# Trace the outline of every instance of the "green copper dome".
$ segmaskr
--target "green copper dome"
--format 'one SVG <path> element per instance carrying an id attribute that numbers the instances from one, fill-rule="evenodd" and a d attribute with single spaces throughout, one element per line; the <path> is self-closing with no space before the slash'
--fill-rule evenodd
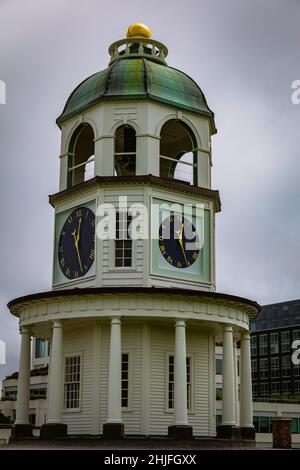
<path id="1" fill-rule="evenodd" d="M 168 104 L 177 108 L 194 112 L 209 117 L 211 121 L 212 129 L 212 133 L 216 132 L 214 122 L 214 114 L 207 105 L 205 97 L 198 85 L 188 76 L 184 73 L 178 70 L 144 57 L 132 57 L 128 58 L 119 58 L 112 63 L 104 70 L 96 73 L 85 80 L 72 92 L 68 100 L 62 113 L 56 121 L 59 126 L 63 121 L 97 103 L 106 100 L 126 100 L 149 99 Z"/>

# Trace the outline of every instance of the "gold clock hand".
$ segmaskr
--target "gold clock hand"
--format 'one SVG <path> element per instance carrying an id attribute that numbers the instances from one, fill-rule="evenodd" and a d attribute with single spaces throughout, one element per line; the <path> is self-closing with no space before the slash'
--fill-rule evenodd
<path id="1" fill-rule="evenodd" d="M 185 251 L 183 244 L 183 238 L 182 236 L 184 228 L 184 224 L 182 224 L 179 237 L 179 243 L 181 247 L 185 261 L 188 266 L 188 263 Z"/>
<path id="2" fill-rule="evenodd" d="M 81 259 L 78 245 L 78 240 L 77 243 L 75 243 L 76 250 L 80 266 L 81 271 L 83 271 Z"/>
<path id="3" fill-rule="evenodd" d="M 183 238 L 179 239 L 179 243 L 181 247 L 183 254 L 186 264 L 188 264 L 187 257 L 186 259 L 186 255 L 183 245 L 182 239 Z"/>
<path id="4" fill-rule="evenodd" d="M 79 242 L 80 236 L 80 235 L 81 220 L 82 220 L 80 217 L 79 221 L 77 233 L 77 243 Z"/>
<path id="5" fill-rule="evenodd" d="M 78 246 L 80 235 L 79 236 L 79 232 L 77 229 L 77 235 L 76 233 L 76 229 L 72 232 L 72 236 L 74 237 L 74 242 L 77 255 L 78 258 L 81 271 L 83 271 L 81 259 L 79 250 L 79 246 Z M 80 224 L 80 222 L 78 228 L 79 230 Z M 81 218 L 80 221 L 81 223 Z"/>

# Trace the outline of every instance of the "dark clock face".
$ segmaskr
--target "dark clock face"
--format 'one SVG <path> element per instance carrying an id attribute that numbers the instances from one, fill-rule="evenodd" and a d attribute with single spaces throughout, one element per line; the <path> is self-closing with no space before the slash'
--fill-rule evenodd
<path id="1" fill-rule="evenodd" d="M 159 231 L 159 244 L 160 252 L 167 262 L 176 268 L 181 269 L 191 266 L 197 259 L 199 255 L 199 238 L 195 228 L 190 220 L 180 215 L 172 214 L 164 220 L 160 226 Z"/>
<path id="2" fill-rule="evenodd" d="M 63 274 L 69 279 L 75 279 L 84 276 L 90 269 L 94 262 L 95 254 L 95 214 L 89 208 L 83 207 L 79 207 L 70 214 L 66 220 L 61 231 L 58 246 L 58 261 Z"/>

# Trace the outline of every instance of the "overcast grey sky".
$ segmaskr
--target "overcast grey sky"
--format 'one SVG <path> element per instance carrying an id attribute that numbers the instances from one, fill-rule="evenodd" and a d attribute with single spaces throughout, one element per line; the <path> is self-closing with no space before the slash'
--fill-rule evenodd
<path id="1" fill-rule="evenodd" d="M 137 21 L 150 25 L 154 37 L 169 47 L 168 64 L 184 71 L 198 82 L 215 114 L 218 133 L 213 139 L 213 188 L 220 190 L 223 205 L 221 214 L 217 214 L 217 290 L 251 298 L 262 304 L 300 298 L 299 230 L 300 170 L 299 142 L 300 138 L 300 106 L 291 103 L 291 82 L 300 78 L 300 2 L 296 0 L 188 0 L 181 2 L 170 0 L 135 1 L 62 0 L 0 0 L 0 79 L 7 83 L 7 104 L 0 106 L 0 143 L 1 147 L 0 200 L 1 239 L 0 248 L 0 338 L 7 342 L 7 366 L 0 365 L 0 378 L 17 368 L 19 346 L 18 323 L 8 312 L 5 303 L 17 296 L 50 289 L 51 280 L 54 213 L 46 196 L 58 191 L 60 132 L 54 121 L 62 109 L 69 94 L 80 81 L 108 65 L 107 47 L 114 41 L 122 38 L 129 24 Z"/>

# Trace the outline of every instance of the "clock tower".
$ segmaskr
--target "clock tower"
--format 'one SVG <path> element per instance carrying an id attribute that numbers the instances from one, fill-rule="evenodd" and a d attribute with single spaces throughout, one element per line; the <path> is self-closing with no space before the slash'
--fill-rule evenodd
<path id="1" fill-rule="evenodd" d="M 138 23 L 129 27 L 125 38 L 117 41 L 109 47 L 109 66 L 80 83 L 70 95 L 57 122 L 61 130 L 60 175 L 59 191 L 48 198 L 55 211 L 52 290 L 16 299 L 9 303 L 10 312 L 19 317 L 22 338 L 15 436 L 31 434 L 28 418 L 28 380 L 30 365 L 30 337 L 45 337 L 51 344 L 46 424 L 41 428 L 41 439 L 71 434 L 92 434 L 112 438 L 133 435 L 149 436 L 158 435 L 189 439 L 195 436 L 216 436 L 215 389 L 215 342 L 223 342 L 224 352 L 223 383 L 223 420 L 217 435 L 224 437 L 253 438 L 249 322 L 260 308 L 254 301 L 216 292 L 215 273 L 215 214 L 221 210 L 219 192 L 211 188 L 211 138 L 216 132 L 214 117 L 199 86 L 186 74 L 167 65 L 168 47 L 151 37 L 150 29 Z M 239 393 L 236 362 L 237 343 L 241 344 L 241 372 Z"/>

